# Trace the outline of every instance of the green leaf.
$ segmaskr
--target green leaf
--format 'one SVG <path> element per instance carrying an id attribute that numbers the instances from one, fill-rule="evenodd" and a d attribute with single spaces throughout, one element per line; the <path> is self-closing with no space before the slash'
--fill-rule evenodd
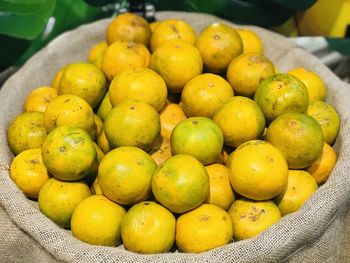
<path id="1" fill-rule="evenodd" d="M 0 41 L 1 45 L 0 52 L 0 71 L 4 70 L 6 68 L 15 62 L 18 58 L 18 57 L 22 55 L 29 46 L 30 42 L 26 40 L 11 37 L 4 35 L 0 35 Z"/>
<path id="2" fill-rule="evenodd" d="M 54 9 L 56 1 L 54 0 L 1 0 L 0 5 L 0 33 L 10 36 L 24 39 L 31 40 L 38 36 L 42 32 L 45 27 L 47 21 Z"/>
<path id="3" fill-rule="evenodd" d="M 345 39 L 339 38 L 326 38 L 327 41 L 330 47 L 335 50 L 345 55 L 350 56 L 350 38 L 343 38 Z"/>
<path id="4" fill-rule="evenodd" d="M 278 0 L 271 0 L 274 2 L 284 7 L 291 9 L 300 11 L 301 10 L 305 10 L 312 6 L 316 1 L 316 0 Z"/>

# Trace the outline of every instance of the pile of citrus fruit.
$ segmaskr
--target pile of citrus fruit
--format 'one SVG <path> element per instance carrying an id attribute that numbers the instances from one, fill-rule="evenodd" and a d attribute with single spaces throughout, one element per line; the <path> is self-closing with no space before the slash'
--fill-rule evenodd
<path id="1" fill-rule="evenodd" d="M 38 87 L 27 95 L 23 108 L 23 113 L 14 118 L 7 130 L 8 143 L 15 156 L 10 168 L 10 177 L 27 197 L 38 201 L 40 211 L 59 226 L 71 230 L 74 237 L 91 244 L 107 246 L 123 245 L 128 250 L 139 253 L 159 253 L 177 250 L 184 252 L 198 253 L 236 241 L 252 238 L 275 223 L 283 216 L 297 211 L 329 176 L 336 162 L 336 156 L 332 147 L 339 129 L 339 116 L 332 106 L 326 103 L 326 86 L 317 74 L 304 68 L 295 68 L 286 73 L 279 73 L 272 61 L 264 55 L 262 41 L 256 33 L 247 29 L 236 29 L 221 23 L 209 24 L 198 36 L 186 21 L 170 19 L 149 24 L 145 19 L 127 12 L 116 17 L 107 28 L 106 41 L 98 43 L 90 50 L 88 61 L 66 65 L 57 72 L 50 87 Z"/>

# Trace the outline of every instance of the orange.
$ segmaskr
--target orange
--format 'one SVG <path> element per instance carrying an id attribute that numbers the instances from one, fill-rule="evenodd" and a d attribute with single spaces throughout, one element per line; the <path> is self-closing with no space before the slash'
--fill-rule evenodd
<path id="1" fill-rule="evenodd" d="M 162 21 L 153 21 L 155 22 L 151 22 L 149 25 L 152 32 L 153 33 L 155 29 L 161 22 Z"/>
<path id="2" fill-rule="evenodd" d="M 199 253 L 221 246 L 228 244 L 232 239 L 233 234 L 232 221 L 227 212 L 218 206 L 210 204 L 204 204 L 199 207 L 182 215 L 177 219 L 176 226 L 176 244 L 180 251 L 191 253 Z"/>
<path id="3" fill-rule="evenodd" d="M 175 217 L 171 212 L 162 206 L 154 202 L 146 201 L 134 205 L 129 209 L 122 222 L 121 231 L 124 247 L 132 252 L 147 254 L 162 253 L 170 251 L 173 245 L 175 237 Z"/>
<path id="4" fill-rule="evenodd" d="M 27 96 L 25 100 L 24 105 L 23 107 L 24 111 L 34 111 L 43 112 L 45 111 L 47 106 L 53 98 L 57 97 L 57 93 L 56 90 L 51 87 L 43 86 L 44 87 L 39 87 L 31 91 Z"/>
<path id="5" fill-rule="evenodd" d="M 104 128 L 104 132 L 109 144 L 110 149 L 122 146 L 136 146 L 145 150 L 151 150 L 152 145 L 160 134 L 160 122 L 159 115 L 153 107 L 143 102 L 129 100 L 121 103 L 110 111 L 106 117 L 103 128 Z"/>
<path id="6" fill-rule="evenodd" d="M 98 145 L 105 154 L 110 150 L 109 144 L 104 132 L 103 128 L 97 138 L 97 143 Z"/>
<path id="7" fill-rule="evenodd" d="M 148 22 L 144 18 L 133 13 L 123 13 L 114 18 L 112 22 L 108 26 L 106 34 L 106 38 L 109 45 L 117 41 L 131 41 L 142 44 L 148 46 L 151 34 L 151 30 Z"/>
<path id="8" fill-rule="evenodd" d="M 116 41 L 107 48 L 103 56 L 102 63 L 102 70 L 110 81 L 118 74 L 125 70 L 139 68 L 144 67 L 148 67 L 150 63 L 151 56 L 147 48 L 143 45 L 139 43 L 131 42 L 124 42 Z"/>
<path id="9" fill-rule="evenodd" d="M 58 70 L 55 75 L 52 81 L 52 85 L 53 89 L 55 89 L 57 93 L 58 91 L 58 89 L 61 78 L 65 70 L 69 65 L 70 64 L 65 65 Z"/>
<path id="10" fill-rule="evenodd" d="M 171 150 L 170 139 L 166 137 L 162 138 L 162 143 L 159 149 L 153 153 L 152 153 L 151 157 L 154 159 L 157 164 L 158 165 L 159 165 L 168 159 L 172 156 Z"/>
<path id="11" fill-rule="evenodd" d="M 89 62 L 95 65 L 96 67 L 101 68 L 101 64 L 103 56 L 104 53 L 108 46 L 106 41 L 103 41 L 99 42 L 90 49 L 88 56 L 88 62 Z"/>
<path id="12" fill-rule="evenodd" d="M 265 126 L 265 120 L 264 115 L 257 103 L 252 100 L 248 98 L 239 96 L 235 96 L 223 104 L 215 113 L 213 117 L 214 122 L 219 126 L 223 134 L 225 144 L 230 146 L 237 147 L 241 144 L 249 140 L 258 139 L 260 138 L 264 130 Z"/>
<path id="13" fill-rule="evenodd" d="M 235 58 L 229 65 L 227 71 L 227 78 L 231 85 L 233 89 L 237 94 L 249 97 L 252 97 L 260 83 L 265 79 L 275 74 L 275 70 L 273 64 L 268 58 L 261 54 L 255 54 L 245 53 Z"/>
<path id="14" fill-rule="evenodd" d="M 283 154 L 287 161 L 289 168 L 294 169 L 301 169 L 309 166 L 318 159 L 322 152 L 324 142 L 324 138 L 321 127 L 314 118 L 302 113 L 284 113 L 274 120 L 267 129 L 266 136 L 266 140 L 279 149 Z"/>
<path id="15" fill-rule="evenodd" d="M 183 111 L 181 106 L 177 104 L 173 103 L 172 103 L 165 105 L 161 111 L 159 112 L 161 127 L 161 136 L 168 138 L 170 138 L 172 132 L 176 125 L 181 121 L 186 119 L 186 116 Z"/>
<path id="16" fill-rule="evenodd" d="M 109 96 L 111 103 L 113 107 L 126 100 L 134 100 L 147 103 L 154 107 L 157 112 L 165 105 L 167 97 L 167 88 L 165 83 L 163 79 L 155 72 L 149 69 L 145 68 L 138 68 L 140 69 L 128 70 L 124 71 L 117 75 L 113 80 L 110 85 L 109 90 Z"/>
<path id="17" fill-rule="evenodd" d="M 155 27 L 151 37 L 150 44 L 151 51 L 153 52 L 159 47 L 166 42 L 172 40 L 180 40 L 192 44 L 194 44 L 196 37 L 195 33 L 191 26 L 186 22 L 182 20 L 174 19 L 168 19 L 163 21 L 162 21 Z"/>
<path id="18" fill-rule="evenodd" d="M 264 200 L 271 199 L 282 191 L 287 184 L 288 170 L 287 162 L 280 151 L 272 145 L 264 141 L 258 140 L 252 140 L 242 144 L 231 153 L 230 161 L 228 166 L 231 185 L 236 192 L 245 197 L 256 200 Z"/>
<path id="19" fill-rule="evenodd" d="M 152 54 L 151 61 L 151 68 L 159 74 L 164 80 L 170 92 L 175 92 L 180 93 L 187 82 L 196 76 L 202 73 L 203 64 L 201 56 L 198 50 L 192 45 L 186 42 L 177 40 L 173 40 L 167 42 L 160 47 Z"/>
<path id="20" fill-rule="evenodd" d="M 193 117 L 182 121 L 176 126 L 171 135 L 170 142 L 171 140 L 171 150 L 173 155 L 180 154 L 186 154 L 190 155 L 194 157 L 205 165 L 211 164 L 215 162 L 218 158 L 221 153 L 223 145 L 223 136 L 221 131 L 219 127 L 215 122 L 208 118 L 204 117 Z"/>
<path id="21" fill-rule="evenodd" d="M 161 164 L 159 166 L 152 176 L 152 191 L 156 200 L 171 211 L 175 213 L 183 213 L 199 206 L 206 198 L 209 193 L 209 176 L 204 166 L 197 160 L 193 157 L 189 155 L 178 154 L 170 158 Z"/>
<path id="22" fill-rule="evenodd" d="M 243 44 L 243 52 L 246 53 L 250 53 L 263 54 L 263 45 L 262 41 L 258 35 L 257 33 L 252 30 L 244 28 L 238 28 L 240 29 L 236 29 L 240 36 L 242 40 Z"/>
<path id="23" fill-rule="evenodd" d="M 215 73 L 220 73 L 224 72 L 232 60 L 243 52 L 243 44 L 241 39 L 239 35 L 235 29 L 227 25 L 220 23 L 214 23 L 204 28 L 200 34 L 195 44 L 199 50 L 203 59 L 204 65 L 206 69 L 210 72 Z"/>
<path id="24" fill-rule="evenodd" d="M 216 110 L 223 104 L 233 96 L 233 92 L 232 88 L 228 82 L 220 76 L 213 74 L 209 73 L 205 73 L 195 77 L 191 81 L 187 82 L 182 92 L 181 99 L 182 107 L 187 117 L 201 116 L 204 117 L 212 118 Z"/>
<path id="25" fill-rule="evenodd" d="M 97 110 L 97 114 L 99 118 L 100 117 L 102 121 L 104 121 L 106 116 L 108 113 L 113 107 L 110 101 L 109 96 L 109 92 L 107 91 L 102 100 Z"/>

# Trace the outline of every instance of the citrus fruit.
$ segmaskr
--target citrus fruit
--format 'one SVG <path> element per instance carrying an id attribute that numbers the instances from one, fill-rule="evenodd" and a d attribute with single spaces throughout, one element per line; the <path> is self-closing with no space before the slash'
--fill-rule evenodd
<path id="1" fill-rule="evenodd" d="M 307 89 L 309 94 L 309 101 L 318 100 L 324 101 L 326 96 L 326 87 L 323 82 L 322 80 L 315 72 L 302 68 L 299 67 L 291 70 L 287 72 L 287 74 L 292 75 L 296 77 L 303 82 Z"/>
<path id="2" fill-rule="evenodd" d="M 182 92 L 181 99 L 182 107 L 187 117 L 192 117 L 199 116 L 211 118 L 214 114 L 217 109 L 224 103 L 233 96 L 233 92 L 232 88 L 228 82 L 220 76 L 213 74 L 209 73 L 205 73 L 195 77 L 191 81 L 187 82 Z"/>
<path id="3" fill-rule="evenodd" d="M 58 70 L 55 75 L 52 81 L 52 85 L 53 89 L 55 89 L 57 93 L 58 91 L 58 89 L 61 78 L 65 70 L 69 65 L 70 64 L 65 65 Z"/>
<path id="4" fill-rule="evenodd" d="M 294 169 L 301 169 L 309 166 L 318 159 L 322 152 L 324 142 L 324 138 L 321 127 L 314 118 L 302 113 L 286 113 L 281 115 L 271 123 L 267 129 L 266 136 L 266 140 L 279 149 L 283 154 L 287 161 L 289 168 Z"/>
<path id="5" fill-rule="evenodd" d="M 209 193 L 205 201 L 205 203 L 213 204 L 218 206 L 224 209 L 224 210 L 228 210 L 231 205 L 235 199 L 233 190 L 232 190 L 229 178 L 229 169 L 224 165 L 216 163 L 205 167 L 208 173 L 210 182 Z"/>
<path id="6" fill-rule="evenodd" d="M 337 158 L 335 152 L 332 147 L 328 144 L 324 142 L 323 150 L 321 155 L 311 166 L 307 168 L 307 172 L 309 172 L 313 177 L 319 185 L 325 182 L 328 178 L 336 163 Z"/>
<path id="7" fill-rule="evenodd" d="M 145 103 L 128 100 L 121 103 L 110 111 L 106 117 L 104 124 L 104 132 L 111 148 L 114 148 L 122 146 L 137 146 L 144 150 L 149 150 L 160 133 L 160 122 L 159 115 L 153 107 Z"/>
<path id="8" fill-rule="evenodd" d="M 94 124 L 92 129 L 90 133 L 90 138 L 91 136 L 92 140 L 96 141 L 97 138 L 100 133 L 103 129 L 103 121 L 97 116 L 99 115 L 94 114 Z"/>
<path id="9" fill-rule="evenodd" d="M 340 125 L 340 119 L 338 114 L 334 108 L 330 105 L 325 102 L 321 101 L 311 101 L 308 106 L 307 110 L 307 114 L 315 119 L 320 125 L 324 136 L 325 142 L 331 145 L 333 144 L 338 134 Z"/>
<path id="10" fill-rule="evenodd" d="M 183 213 L 199 206 L 206 198 L 209 193 L 209 176 L 204 166 L 192 156 L 182 154 L 178 154 L 170 158 L 161 164 L 152 176 L 152 192 L 157 201 L 170 210 L 175 213 Z"/>
<path id="11" fill-rule="evenodd" d="M 249 97 L 253 97 L 256 90 L 260 83 L 265 79 L 275 74 L 275 70 L 273 64 L 268 58 L 261 54 L 244 53 L 244 54 L 237 56 L 229 65 L 227 71 L 227 79 L 230 83 L 235 93 L 245 96 Z"/>
<path id="12" fill-rule="evenodd" d="M 42 146 L 42 154 L 43 162 L 50 173 L 61 180 L 70 181 L 79 180 L 89 174 L 96 165 L 97 160 L 96 157 L 96 151 L 94 147 L 93 142 L 87 132 L 82 129 L 75 126 L 64 125 L 57 128 L 48 134 Z"/>
<path id="13" fill-rule="evenodd" d="M 205 27 L 200 34 L 195 44 L 199 51 L 202 57 L 205 68 L 210 72 L 215 73 L 219 73 L 224 72 L 232 60 L 243 52 L 243 44 L 241 39 L 239 35 L 235 29 L 227 25 L 220 23 L 214 23 Z"/>
<path id="14" fill-rule="evenodd" d="M 95 65 L 96 67 L 101 68 L 101 64 L 103 56 L 104 53 L 108 46 L 106 41 L 103 41 L 99 42 L 90 49 L 88 56 L 88 62 L 89 62 Z"/>
<path id="15" fill-rule="evenodd" d="M 71 64 L 67 67 L 62 75 L 58 88 L 58 94 L 72 94 L 78 96 L 82 98 L 89 103 L 92 108 L 96 107 L 102 99 L 105 93 L 107 88 L 107 84 L 106 79 L 102 71 L 94 65 L 87 63 L 74 63 L 76 64 Z"/>
<path id="16" fill-rule="evenodd" d="M 168 41 L 173 40 L 180 40 L 186 42 L 190 44 L 194 44 L 196 37 L 195 33 L 191 26 L 186 22 L 182 20 L 176 19 L 166 19 L 168 20 L 161 21 L 154 30 L 151 37 L 150 44 L 151 51 L 153 52 L 159 47 Z"/>
<path id="17" fill-rule="evenodd" d="M 97 176 L 90 187 L 91 193 L 94 195 L 103 195 L 103 193 L 99 185 L 98 180 L 98 176 Z"/>
<path id="18" fill-rule="evenodd" d="M 166 137 L 165 137 L 163 138 L 162 139 L 162 143 L 159 149 L 153 153 L 152 153 L 151 157 L 154 159 L 157 164 L 158 165 L 170 158 L 172 155 L 171 150 L 170 139 Z"/>
<path id="19" fill-rule="evenodd" d="M 33 198 L 37 198 L 39 194 L 41 187 L 45 184 L 49 177 L 47 170 L 42 161 L 41 148 L 36 148 L 34 149 L 30 149 L 23 151 L 14 158 L 10 166 L 10 176 L 20 190 L 28 197 Z"/>
<path id="20" fill-rule="evenodd" d="M 202 204 L 201 206 L 180 216 L 177 220 L 176 225 L 176 244 L 180 251 L 191 253 L 199 253 L 221 246 L 228 244 L 232 239 L 233 234 L 232 221 L 227 212 L 218 206 L 210 204 Z"/>
<path id="21" fill-rule="evenodd" d="M 44 123 L 44 118 L 43 113 L 39 112 L 25 112 L 15 117 L 11 122 L 7 130 L 7 138 L 8 144 L 13 153 L 16 155 L 25 150 L 36 148 L 40 148 L 44 141 L 47 134 Z"/>
<path id="22" fill-rule="evenodd" d="M 121 242 L 121 222 L 126 213 L 125 209 L 121 206 L 112 202 L 102 195 L 94 195 L 85 199 L 76 206 L 71 218 L 71 229 L 73 237 L 90 244 L 106 246 L 118 246 Z"/>
<path id="23" fill-rule="evenodd" d="M 173 40 L 167 42 L 160 47 L 152 54 L 151 61 L 151 68 L 159 74 L 164 80 L 166 84 L 169 91 L 176 92 L 180 93 L 187 82 L 196 76 L 202 73 L 203 64 L 201 56 L 198 50 L 192 45 L 186 42 L 178 40 Z"/>
<path id="24" fill-rule="evenodd" d="M 109 92 L 107 91 L 100 104 L 97 110 L 97 115 L 102 119 L 100 120 L 104 121 L 106 116 L 108 113 L 113 107 L 110 101 L 109 96 Z"/>
<path id="25" fill-rule="evenodd" d="M 312 194 L 316 191 L 318 187 L 316 182 L 314 178 L 307 172 L 302 170 L 289 170 L 288 177 L 288 182 L 286 188 L 278 195 L 274 199 L 274 200 L 278 207 L 281 212 L 282 216 L 292 213 L 298 210 Z"/>
<path id="26" fill-rule="evenodd" d="M 105 133 L 103 129 L 102 129 L 100 133 L 97 138 L 97 143 L 98 145 L 102 150 L 105 154 L 110 151 L 109 143 L 105 135 Z"/>
<path id="27" fill-rule="evenodd" d="M 148 23 L 144 18 L 133 13 L 124 13 L 118 15 L 108 26 L 106 34 L 106 38 L 109 45 L 117 41 L 131 41 L 142 44 L 148 46 L 150 39 L 151 34 L 151 30 Z"/>
<path id="28" fill-rule="evenodd" d="M 162 206 L 154 202 L 146 201 L 134 205 L 129 209 L 122 222 L 121 229 L 122 238 L 125 248 L 136 253 L 151 254 L 168 252 L 172 248 L 175 237 L 175 218 L 172 213 Z"/>
<path id="29" fill-rule="evenodd" d="M 204 117 L 194 117 L 181 121 L 174 129 L 171 135 L 170 142 L 171 140 L 171 148 L 172 154 L 186 154 L 190 155 L 194 157 L 205 165 L 209 164 L 214 163 L 221 153 L 223 145 L 223 136 L 221 131 L 219 127 L 215 122 L 208 118 Z"/>
<path id="30" fill-rule="evenodd" d="M 278 208 L 274 202 L 270 200 L 264 201 L 256 201 L 245 199 L 239 199 L 234 202 L 230 208 L 228 212 L 232 219 L 233 225 L 233 236 L 236 241 L 253 238 L 265 230 L 272 225 L 278 222 L 282 217 L 280 212 Z"/>
<path id="31" fill-rule="evenodd" d="M 125 70 L 139 68 L 144 67 L 148 67 L 150 63 L 151 56 L 147 48 L 143 45 L 139 43 L 131 42 L 126 42 L 116 41 L 107 48 L 103 56 L 102 63 L 102 69 L 105 74 L 110 82 L 118 74 Z"/>
<path id="32" fill-rule="evenodd" d="M 56 90 L 51 87 L 43 86 L 44 87 L 39 87 L 31 91 L 27 96 L 25 100 L 24 105 L 23 107 L 24 111 L 34 111 L 43 112 L 47 109 L 46 108 L 49 103 L 53 98 L 57 97 L 57 93 Z"/>
<path id="33" fill-rule="evenodd" d="M 263 54 L 263 45 L 262 41 L 258 35 L 258 34 L 251 30 L 244 28 L 238 28 L 240 29 L 236 29 L 240 36 L 242 40 L 243 44 L 243 52 L 246 53 L 250 53 Z"/>
<path id="34" fill-rule="evenodd" d="M 47 132 L 50 132 L 56 128 L 63 125 L 73 125 L 81 128 L 90 133 L 92 132 L 94 124 L 94 115 L 93 111 L 91 107 L 85 100 L 78 96 L 70 94 L 65 94 L 57 97 L 52 100 L 48 105 L 44 114 L 44 122 Z"/>
<path id="35" fill-rule="evenodd" d="M 219 126 L 223 134 L 224 138 L 225 144 L 230 146 L 237 147 L 241 144 L 246 141 L 260 138 L 264 130 L 265 126 L 265 120 L 264 115 L 257 103 L 252 100 L 248 98 L 239 96 L 235 96 L 223 104 L 215 113 L 213 117 L 214 122 Z"/>
<path id="36" fill-rule="evenodd" d="M 145 200 L 149 197 L 151 190 L 151 179 L 153 174 L 157 167 L 155 161 L 144 151 L 136 147 L 120 147 L 107 153 L 100 163 L 98 171 L 98 183 L 104 195 L 110 199 L 120 204 L 130 205 Z"/>
<path id="37" fill-rule="evenodd" d="M 256 200 L 264 200 L 271 199 L 282 191 L 287 184 L 288 168 L 287 163 L 281 152 L 272 145 L 264 141 L 258 140 L 251 140 L 242 144 L 231 153 L 230 162 L 228 167 L 231 185 L 236 192 L 245 197 Z"/>
<path id="38" fill-rule="evenodd" d="M 165 105 L 167 97 L 167 88 L 165 83 L 163 79 L 155 72 L 149 69 L 145 68 L 138 68 L 140 69 L 128 70 L 124 71 L 117 75 L 113 80 L 110 85 L 109 90 L 109 95 L 110 101 L 113 107 L 117 105 L 126 100 L 134 100 L 147 103 L 154 107 L 157 112 Z"/>
<path id="39" fill-rule="evenodd" d="M 308 97 L 308 93 L 307 89 L 303 83 L 295 77 L 285 74 L 278 74 L 269 77 L 260 83 L 254 95 L 254 99 L 258 104 L 264 113 L 266 120 L 270 122 L 276 118 L 283 113 L 294 112 L 304 113 L 307 109 L 309 101 Z"/>
<path id="40" fill-rule="evenodd" d="M 155 29 L 161 22 L 162 21 L 153 21 L 155 22 L 151 22 L 149 25 L 152 32 L 153 33 Z"/>
<path id="41" fill-rule="evenodd" d="M 173 103 L 169 103 L 171 104 L 166 104 L 163 108 L 159 113 L 160 118 L 161 130 L 161 136 L 164 137 L 170 138 L 172 132 L 176 125 L 181 121 L 186 119 L 186 116 L 183 111 L 181 106 L 177 104 Z"/>

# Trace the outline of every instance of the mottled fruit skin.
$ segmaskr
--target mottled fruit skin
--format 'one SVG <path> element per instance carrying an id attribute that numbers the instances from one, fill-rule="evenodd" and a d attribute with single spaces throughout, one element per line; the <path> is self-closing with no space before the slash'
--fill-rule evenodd
<path id="1" fill-rule="evenodd" d="M 324 138 L 321 127 L 315 119 L 303 113 L 286 113 L 281 115 L 271 123 L 267 129 L 266 136 L 266 140 L 279 149 L 283 154 L 287 161 L 289 168 L 294 169 L 301 169 L 310 166 L 321 155 L 324 143 Z"/>
<path id="2" fill-rule="evenodd" d="M 97 158 L 97 154 L 90 136 L 82 129 L 75 126 L 65 125 L 57 128 L 48 134 L 42 146 L 42 155 L 43 161 L 49 172 L 59 179 L 66 181 L 74 181 L 82 178 L 91 173 L 93 169 L 96 169 Z"/>
<path id="3" fill-rule="evenodd" d="M 278 74 L 271 76 L 261 82 L 256 91 L 254 97 L 254 99 L 258 104 L 264 113 L 266 119 L 269 123 L 280 115 L 284 113 L 292 112 L 305 113 L 307 109 L 309 101 L 309 97 L 307 89 L 303 83 L 298 79 L 290 75 L 284 74 Z"/>
<path id="4" fill-rule="evenodd" d="M 197 160 L 191 156 L 187 155 L 179 154 L 172 157 L 160 165 L 153 175 L 152 180 L 152 191 L 157 201 L 170 210 L 175 213 L 183 213 L 199 206 L 206 198 L 209 193 L 209 176 L 204 166 Z"/>
<path id="5" fill-rule="evenodd" d="M 221 154 L 223 145 L 223 136 L 221 131 L 219 127 L 215 122 L 208 118 L 204 117 L 193 117 L 188 119 L 181 121 L 175 128 L 172 133 L 170 138 L 171 144 L 171 148 L 173 155 L 178 154 L 186 154 L 190 155 L 194 157 L 205 165 L 207 165 L 215 162 Z"/>
<path id="6" fill-rule="evenodd" d="M 31 91 L 27 96 L 23 106 L 23 110 L 28 112 L 31 111 L 45 112 L 46 108 L 50 101 L 56 97 L 57 97 L 57 93 L 56 90 L 51 87 L 43 86 L 44 87 L 39 87 Z"/>

